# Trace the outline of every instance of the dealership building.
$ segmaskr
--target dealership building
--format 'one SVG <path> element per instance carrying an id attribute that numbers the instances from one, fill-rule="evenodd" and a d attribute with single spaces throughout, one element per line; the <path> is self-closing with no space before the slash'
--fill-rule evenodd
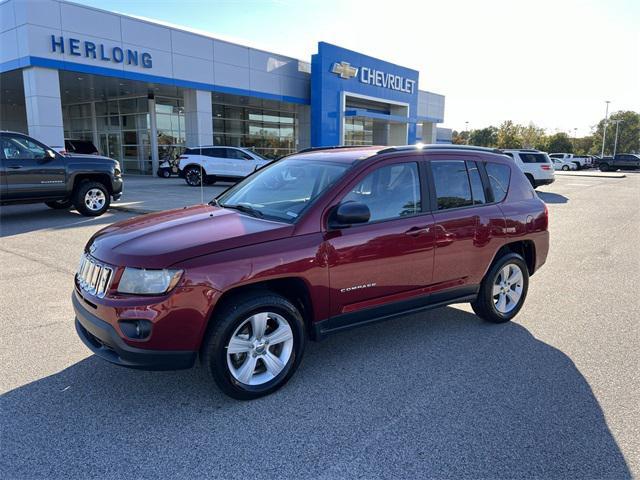
<path id="1" fill-rule="evenodd" d="M 444 95 L 418 90 L 419 71 L 322 42 L 309 62 L 230 42 L 188 30 L 60 0 L 8 0 L 0 3 L 0 129 L 25 132 L 51 146 L 63 146 L 65 138 L 91 140 L 103 154 L 120 160 L 126 173 L 152 173 L 160 161 L 177 156 L 186 146 L 219 145 L 246 147 L 271 158 L 312 146 L 433 143 L 450 141 L 445 130 L 436 126 L 444 120 Z"/>

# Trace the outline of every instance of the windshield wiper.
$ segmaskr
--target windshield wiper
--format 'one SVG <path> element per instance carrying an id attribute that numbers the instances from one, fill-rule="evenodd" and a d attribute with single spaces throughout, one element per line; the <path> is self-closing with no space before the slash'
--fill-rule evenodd
<path id="1" fill-rule="evenodd" d="M 248 205 L 240 204 L 233 205 L 225 204 L 218 204 L 224 208 L 234 209 L 258 218 L 262 218 L 264 215 L 262 212 Z"/>

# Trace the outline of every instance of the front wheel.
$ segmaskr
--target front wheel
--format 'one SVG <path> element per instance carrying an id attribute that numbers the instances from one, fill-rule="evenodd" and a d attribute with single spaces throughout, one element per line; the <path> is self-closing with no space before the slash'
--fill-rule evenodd
<path id="1" fill-rule="evenodd" d="M 471 305 L 475 313 L 485 320 L 494 323 L 504 323 L 515 317 L 523 305 L 528 291 L 529 275 L 527 266 L 523 258 L 515 253 L 510 253 L 497 260 L 483 280 L 476 300 Z"/>
<path id="2" fill-rule="evenodd" d="M 46 203 L 44 204 L 53 209 L 66 209 L 70 208 L 72 204 L 72 200 L 56 200 L 58 201 L 54 201 L 44 202 Z"/>
<path id="3" fill-rule="evenodd" d="M 78 212 L 85 216 L 99 216 L 106 212 L 110 205 L 110 194 L 107 188 L 101 182 L 85 181 L 79 185 L 75 193 L 73 203 Z"/>
<path id="4" fill-rule="evenodd" d="M 201 167 L 191 166 L 186 169 L 184 173 L 184 177 L 186 182 L 189 186 L 200 186 L 203 181 Z"/>
<path id="5" fill-rule="evenodd" d="M 253 292 L 253 295 L 240 296 L 230 300 L 211 320 L 212 324 L 203 348 L 203 362 L 208 368 L 216 383 L 223 392 L 236 399 L 249 400 L 270 394 L 282 387 L 291 377 L 299 365 L 303 355 L 306 341 L 303 319 L 298 310 L 288 299 L 269 292 Z"/>
<path id="6" fill-rule="evenodd" d="M 604 172 L 608 172 L 609 170 L 609 165 L 605 163 L 601 163 L 599 167 L 600 171 Z"/>

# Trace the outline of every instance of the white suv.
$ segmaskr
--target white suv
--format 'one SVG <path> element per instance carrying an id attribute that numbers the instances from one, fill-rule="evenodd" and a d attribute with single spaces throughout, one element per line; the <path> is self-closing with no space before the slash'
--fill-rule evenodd
<path id="1" fill-rule="evenodd" d="M 212 184 L 219 180 L 228 181 L 236 181 L 247 176 L 259 168 L 269 163 L 270 161 L 248 149 L 235 147 L 219 146 L 201 146 L 189 148 L 179 157 L 179 175 L 184 178 L 187 184 L 191 186 L 198 186 L 203 182 Z"/>
<path id="2" fill-rule="evenodd" d="M 538 186 L 552 184 L 555 180 L 554 167 L 547 153 L 538 150 L 530 149 L 512 149 L 510 150 L 503 150 L 503 153 L 513 158 L 515 162 L 524 173 L 534 188 L 537 188 Z"/>

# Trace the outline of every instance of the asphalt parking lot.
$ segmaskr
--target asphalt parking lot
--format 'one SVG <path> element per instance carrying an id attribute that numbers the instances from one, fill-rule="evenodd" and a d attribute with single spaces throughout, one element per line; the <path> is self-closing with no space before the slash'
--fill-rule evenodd
<path id="1" fill-rule="evenodd" d="M 144 372 L 118 368 L 93 357 L 76 336 L 70 299 L 73 275 L 84 244 L 95 230 L 134 214 L 114 210 L 95 220 L 37 205 L 3 207 L 0 211 L 0 325 L 2 374 L 0 378 L 2 429 L 0 475 L 4 478 L 110 478 L 114 477 L 303 478 L 627 478 L 640 476 L 640 382 L 639 378 L 640 268 L 640 174 L 631 173 L 622 179 L 563 177 L 539 192 L 550 208 L 551 248 L 547 263 L 532 279 L 527 303 L 513 324 L 485 325 L 464 305 L 439 309 L 340 334 L 310 346 L 299 371 L 282 391 L 254 402 L 236 402 L 219 392 L 201 368 L 176 372 Z"/>

